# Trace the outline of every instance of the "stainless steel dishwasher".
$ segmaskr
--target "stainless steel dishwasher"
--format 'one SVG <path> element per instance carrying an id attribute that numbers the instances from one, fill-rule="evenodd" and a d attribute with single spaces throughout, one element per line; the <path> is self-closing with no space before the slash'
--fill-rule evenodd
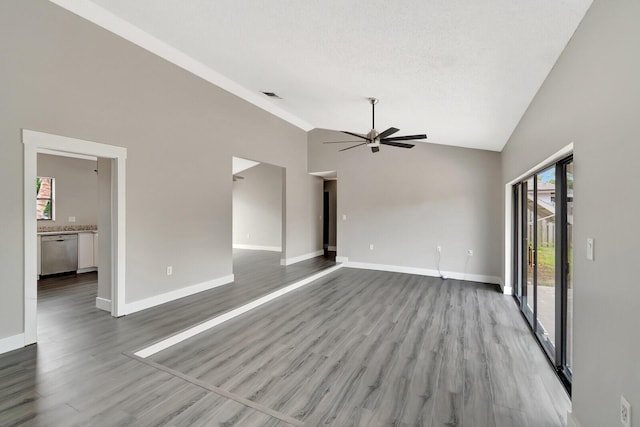
<path id="1" fill-rule="evenodd" d="M 61 234 L 59 235 L 46 235 L 41 237 L 41 260 L 42 264 L 41 271 L 41 275 L 47 275 L 68 272 L 77 271 L 78 265 L 78 234 Z"/>

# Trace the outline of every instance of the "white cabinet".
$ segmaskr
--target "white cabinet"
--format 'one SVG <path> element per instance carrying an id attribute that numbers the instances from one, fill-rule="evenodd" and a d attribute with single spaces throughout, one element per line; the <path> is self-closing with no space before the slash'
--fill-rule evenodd
<path id="1" fill-rule="evenodd" d="M 39 234 L 37 237 L 37 269 L 38 279 L 40 278 L 41 272 L 41 237 Z"/>
<path id="2" fill-rule="evenodd" d="M 78 270 L 90 268 L 95 268 L 97 265 L 95 255 L 95 237 L 93 232 L 86 232 L 84 233 L 78 233 Z"/>
<path id="3" fill-rule="evenodd" d="M 98 268 L 98 259 L 99 261 L 98 254 L 98 233 L 96 232 L 97 233 L 93 233 L 93 251 L 94 267 Z"/>

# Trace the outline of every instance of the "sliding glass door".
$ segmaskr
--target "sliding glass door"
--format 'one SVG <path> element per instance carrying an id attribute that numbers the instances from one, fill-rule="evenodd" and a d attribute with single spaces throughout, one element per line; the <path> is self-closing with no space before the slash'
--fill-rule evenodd
<path id="1" fill-rule="evenodd" d="M 546 167 L 520 182 L 516 183 L 513 188 L 514 207 L 513 252 L 514 290 L 519 306 L 549 358 L 553 363 L 569 389 L 571 380 L 573 291 L 572 273 L 573 181 L 573 159 L 569 157 Z"/>

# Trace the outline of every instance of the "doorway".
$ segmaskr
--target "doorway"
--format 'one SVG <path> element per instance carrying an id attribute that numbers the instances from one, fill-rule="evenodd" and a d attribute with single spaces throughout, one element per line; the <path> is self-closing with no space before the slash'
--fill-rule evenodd
<path id="1" fill-rule="evenodd" d="M 323 201 L 323 247 L 325 252 L 325 256 L 332 252 L 335 257 L 335 253 L 337 250 L 337 179 L 334 178 L 330 179 L 325 178 L 323 186 L 324 186 Z"/>
<path id="2" fill-rule="evenodd" d="M 258 161 L 232 156 L 232 230 L 233 264 L 234 276 L 257 271 L 258 267 L 263 268 L 279 268 L 284 257 L 285 239 L 284 226 L 284 197 L 285 168 Z"/>
<path id="3" fill-rule="evenodd" d="M 515 286 L 514 294 L 522 312 L 549 359 L 554 365 L 565 386 L 570 390 L 572 375 L 572 343 L 573 283 L 572 279 L 573 249 L 573 157 L 569 156 L 546 166 L 512 186 L 513 211 L 513 282 Z"/>
<path id="4" fill-rule="evenodd" d="M 104 271 L 110 279 L 111 315 L 117 317 L 126 314 L 125 299 L 125 170 L 126 148 L 119 147 L 23 129 L 22 135 L 24 150 L 24 261 L 24 332 L 25 345 L 37 343 L 37 278 L 38 274 L 37 259 L 38 250 L 36 201 L 34 195 L 34 185 L 37 181 L 37 154 L 42 153 L 64 156 L 90 156 L 103 159 L 110 173 L 110 203 L 107 209 L 110 230 L 101 237 L 107 248 L 100 257 L 100 264 L 105 266 Z"/>

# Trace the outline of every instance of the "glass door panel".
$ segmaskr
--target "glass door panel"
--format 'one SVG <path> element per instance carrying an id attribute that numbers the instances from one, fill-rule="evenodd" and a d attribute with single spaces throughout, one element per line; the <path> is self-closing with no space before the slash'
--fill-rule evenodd
<path id="1" fill-rule="evenodd" d="M 566 295 L 567 303 L 566 308 L 566 357 L 565 364 L 570 371 L 572 370 L 573 360 L 573 268 L 573 214 L 574 210 L 573 193 L 574 182 L 573 171 L 573 160 L 566 165 L 566 191 L 567 195 L 566 208 L 566 223 L 567 233 L 566 237 L 567 259 L 566 288 L 567 286 Z"/>
<path id="2" fill-rule="evenodd" d="M 536 331 L 540 336 L 543 343 L 551 349 L 555 348 L 556 314 L 556 270 L 555 266 L 556 260 L 555 240 L 556 234 L 556 170 L 555 166 L 545 170 L 537 175 L 535 209 L 536 213 L 535 232 L 536 249 L 535 276 L 535 289 L 537 324 Z"/>
<path id="3" fill-rule="evenodd" d="M 520 183 L 513 185 L 513 206 L 514 210 L 513 245 L 513 282 L 515 295 L 520 303 L 522 300 L 522 264 L 521 260 L 522 248 L 522 196 L 522 187 Z"/>
<path id="4" fill-rule="evenodd" d="M 526 202 L 526 214 L 524 223 L 526 224 L 523 260 L 526 264 L 526 269 L 524 272 L 524 282 L 527 286 L 523 288 L 524 311 L 532 324 L 533 322 L 534 297 L 535 267 L 535 238 L 534 234 L 535 228 L 535 182 L 532 177 L 523 183 L 523 196 L 526 195 L 524 206 Z"/>

